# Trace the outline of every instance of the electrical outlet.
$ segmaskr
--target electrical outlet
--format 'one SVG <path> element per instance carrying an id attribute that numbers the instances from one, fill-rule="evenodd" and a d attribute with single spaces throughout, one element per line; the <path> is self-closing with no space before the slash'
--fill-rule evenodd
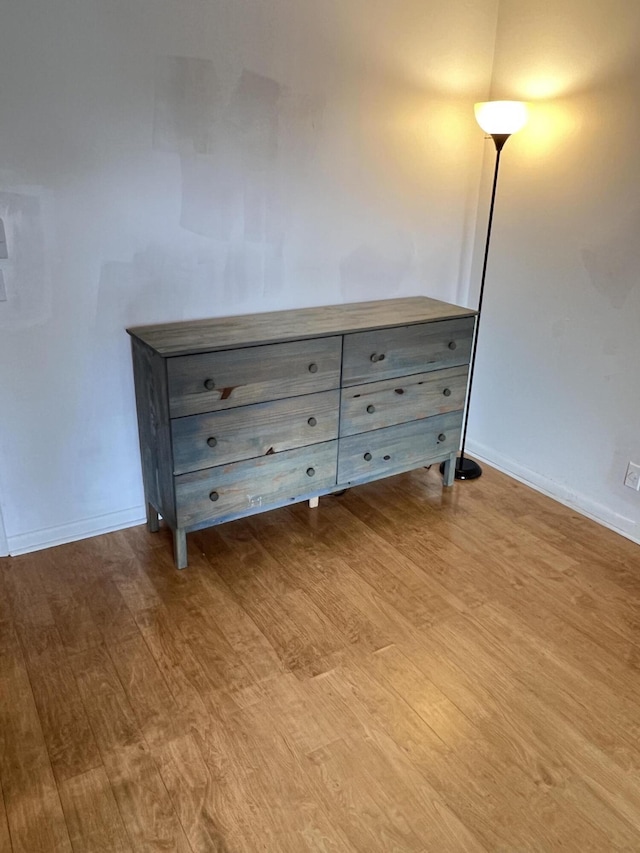
<path id="1" fill-rule="evenodd" d="M 640 465 L 632 462 L 629 462 L 624 482 L 624 485 L 639 492 L 640 490 Z"/>

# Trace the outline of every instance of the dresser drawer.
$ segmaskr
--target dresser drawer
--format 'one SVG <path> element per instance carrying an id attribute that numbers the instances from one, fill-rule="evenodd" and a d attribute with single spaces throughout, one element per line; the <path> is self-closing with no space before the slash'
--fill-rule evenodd
<path id="1" fill-rule="evenodd" d="M 355 386 L 342 390 L 341 402 L 340 435 L 347 436 L 448 412 L 460 410 L 464 407 L 468 370 L 466 366 L 456 367 Z"/>
<path id="2" fill-rule="evenodd" d="M 330 337 L 243 348 L 169 358 L 167 364 L 170 417 L 179 417 L 337 388 L 340 383 L 341 337 Z"/>
<path id="3" fill-rule="evenodd" d="M 462 412 L 453 412 L 339 439 L 338 468 L 338 480 L 340 484 L 345 484 L 365 481 L 411 469 L 445 457 L 459 448 L 462 420 Z"/>
<path id="4" fill-rule="evenodd" d="M 383 329 L 345 335 L 344 342 L 342 384 L 349 386 L 465 364 L 469 362 L 474 324 L 474 317 Z"/>
<path id="5" fill-rule="evenodd" d="M 268 455 L 290 449 L 337 438 L 339 414 L 339 390 L 318 393 L 175 419 L 171 423 L 175 475 L 241 460 Z"/>
<path id="6" fill-rule="evenodd" d="M 175 477 L 175 489 L 178 526 L 187 528 L 207 522 L 270 508 L 331 487 L 336 483 L 337 439 L 258 458 L 185 474 Z"/>

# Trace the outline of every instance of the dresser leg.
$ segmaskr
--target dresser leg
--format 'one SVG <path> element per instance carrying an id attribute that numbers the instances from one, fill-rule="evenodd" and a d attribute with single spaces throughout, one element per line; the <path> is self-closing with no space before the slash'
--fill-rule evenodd
<path id="1" fill-rule="evenodd" d="M 177 528 L 173 531 L 174 551 L 174 556 L 177 569 L 182 569 L 186 568 L 188 564 L 186 534 L 185 529 Z"/>
<path id="2" fill-rule="evenodd" d="M 316 498 L 311 498 L 308 503 L 310 508 L 317 508 L 319 505 L 319 497 L 314 497 Z"/>
<path id="3" fill-rule="evenodd" d="M 159 528 L 159 517 L 158 513 L 155 509 L 151 504 L 147 502 L 146 507 L 147 525 L 149 532 L 158 532 Z"/>
<path id="4" fill-rule="evenodd" d="M 453 452 L 445 462 L 443 475 L 444 479 L 444 485 L 448 487 L 453 485 L 455 478 L 455 469 L 457 456 L 457 452 Z"/>

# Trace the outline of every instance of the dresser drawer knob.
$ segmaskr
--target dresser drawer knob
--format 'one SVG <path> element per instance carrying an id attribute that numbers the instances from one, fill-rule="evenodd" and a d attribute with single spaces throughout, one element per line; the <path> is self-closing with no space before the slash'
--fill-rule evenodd
<path id="1" fill-rule="evenodd" d="M 386 455 L 383 457 L 384 461 L 390 461 L 391 457 L 390 455 Z"/>
<path id="2" fill-rule="evenodd" d="M 366 452 L 364 455 L 364 459 L 367 461 L 371 461 L 372 457 L 372 455 L 370 452 Z"/>
<path id="3" fill-rule="evenodd" d="M 440 442 L 444 442 L 446 439 L 446 434 L 442 433 L 441 432 L 438 436 L 438 441 Z"/>
<path id="4" fill-rule="evenodd" d="M 455 350 L 457 347 L 457 345 L 456 341 L 450 341 L 448 345 L 448 348 L 451 350 Z"/>
<path id="5" fill-rule="evenodd" d="M 204 382 L 204 387 L 208 390 L 214 390 L 215 388 L 215 383 L 213 379 L 207 378 Z"/>
<path id="6" fill-rule="evenodd" d="M 318 365 L 315 363 L 311 363 L 308 368 L 309 372 L 313 374 L 315 374 L 318 370 Z"/>
<path id="7" fill-rule="evenodd" d="M 375 406 L 371 405 L 368 405 L 366 411 L 370 414 L 374 413 L 375 411 Z"/>
<path id="8" fill-rule="evenodd" d="M 398 395 L 402 395 L 405 393 L 403 388 L 396 388 L 395 390 L 394 388 L 394 393 Z"/>
<path id="9" fill-rule="evenodd" d="M 306 471 L 307 476 L 312 477 L 316 474 L 315 470 L 313 467 L 309 467 Z"/>
<path id="10" fill-rule="evenodd" d="M 314 427 L 317 425 L 317 421 L 315 417 L 310 417 L 307 422 L 309 426 Z"/>
<path id="11" fill-rule="evenodd" d="M 219 493 L 216 491 L 211 491 L 209 497 L 212 502 L 216 502 L 219 498 Z"/>
<path id="12" fill-rule="evenodd" d="M 383 353 L 379 354 L 377 353 L 373 353 L 370 357 L 371 362 L 375 363 L 383 361 L 385 358 L 385 354 Z"/>
<path id="13" fill-rule="evenodd" d="M 213 448 L 217 446 L 217 439 L 214 437 L 210 437 L 207 439 L 207 443 L 209 447 Z"/>
<path id="14" fill-rule="evenodd" d="M 443 395 L 447 397 L 451 396 L 451 392 L 452 393 L 450 388 L 445 388 L 443 391 Z"/>

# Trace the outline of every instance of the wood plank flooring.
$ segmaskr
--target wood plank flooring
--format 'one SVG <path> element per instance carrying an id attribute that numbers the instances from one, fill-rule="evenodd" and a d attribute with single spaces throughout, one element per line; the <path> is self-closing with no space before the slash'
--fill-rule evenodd
<path id="1" fill-rule="evenodd" d="M 640 851 L 640 548 L 488 468 L 481 479 L 443 492 L 437 470 L 415 472 L 322 499 L 318 510 L 298 505 L 189 536 L 189 569 L 174 570 L 169 532 L 151 534 L 141 527 L 0 562 L 0 853 L 171 851 L 190 853 L 328 853 L 592 851 Z"/>

